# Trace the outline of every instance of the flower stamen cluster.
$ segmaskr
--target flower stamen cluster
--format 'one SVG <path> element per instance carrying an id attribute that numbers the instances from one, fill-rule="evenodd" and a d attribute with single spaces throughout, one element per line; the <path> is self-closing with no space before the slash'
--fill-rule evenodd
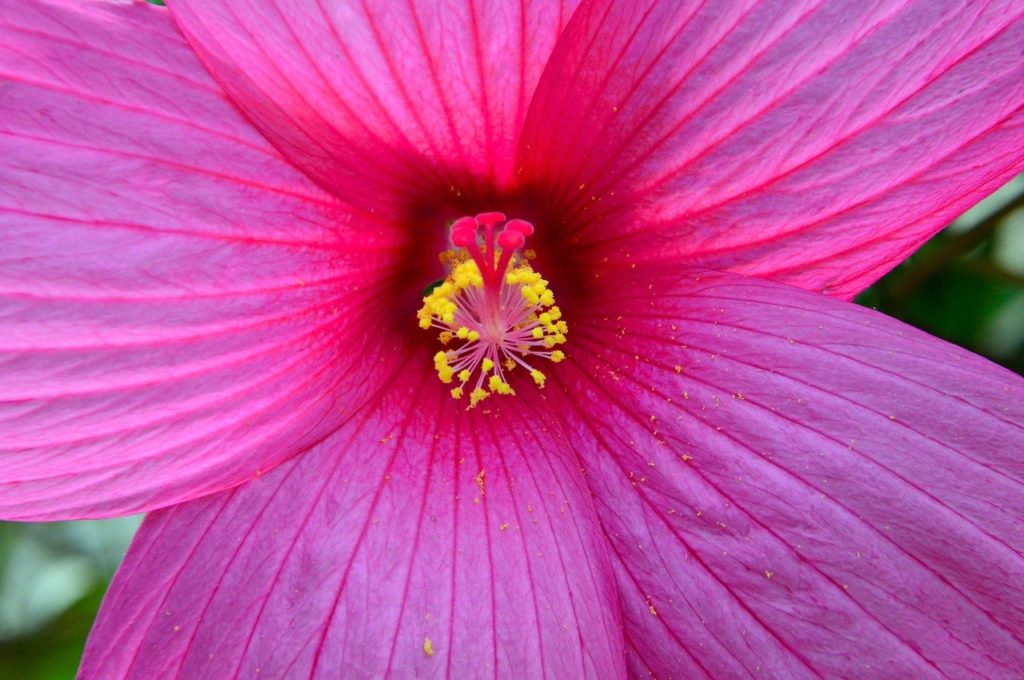
<path id="1" fill-rule="evenodd" d="M 493 394 L 506 395 L 516 394 L 506 375 L 517 368 L 524 368 L 538 387 L 544 387 L 547 376 L 530 362 L 540 359 L 561 362 L 566 356 L 557 346 L 565 343 L 568 329 L 547 282 L 520 253 L 527 237 L 533 233 L 533 225 L 523 220 L 506 220 L 504 214 L 491 212 L 459 219 L 451 226 L 451 241 L 454 248 L 441 253 L 440 260 L 450 269 L 447 277 L 423 298 L 423 304 L 417 314 L 420 327 L 439 329 L 439 341 L 448 348 L 434 354 L 434 366 L 440 380 L 445 384 L 459 383 L 449 391 L 454 399 L 469 398 L 469 408 L 473 408 Z"/>

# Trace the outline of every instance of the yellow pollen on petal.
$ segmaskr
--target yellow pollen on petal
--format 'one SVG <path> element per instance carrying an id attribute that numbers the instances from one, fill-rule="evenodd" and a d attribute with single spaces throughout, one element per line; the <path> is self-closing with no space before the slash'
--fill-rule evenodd
<path id="1" fill-rule="evenodd" d="M 494 367 L 494 362 L 489 358 L 484 358 L 481 365 L 483 372 L 490 372 Z"/>

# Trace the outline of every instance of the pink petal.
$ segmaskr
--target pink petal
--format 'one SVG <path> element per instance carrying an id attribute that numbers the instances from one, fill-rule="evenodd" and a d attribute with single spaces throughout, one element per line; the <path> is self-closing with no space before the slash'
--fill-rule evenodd
<path id="1" fill-rule="evenodd" d="M 623 677 L 625 673 L 616 594 L 603 536 L 577 463 L 555 439 L 556 426 L 533 408 L 468 414 L 446 397 L 424 361 L 369 411 L 309 453 L 238 489 L 152 514 L 147 518 L 110 590 L 86 650 L 80 677 L 377 677 Z"/>
<path id="2" fill-rule="evenodd" d="M 232 109 L 169 21 L 165 10 L 144 4 L 6 0 L 0 8 L 0 184 L 0 422 L 0 515 L 18 519 L 98 516 L 138 512 L 228 487 L 263 471 L 324 437 L 341 418 L 335 387 L 348 366 L 339 342 L 359 328 L 338 324 L 338 310 L 366 295 L 346 290 L 359 276 L 366 291 L 388 271 L 380 267 L 385 254 L 372 238 L 338 232 L 338 224 L 362 222 L 296 172 Z"/>
<path id="3" fill-rule="evenodd" d="M 726 274 L 645 274 L 607 277 L 602 299 L 588 319 L 619 319 L 611 328 L 596 321 L 576 322 L 572 343 L 575 371 L 558 376 L 574 399 L 564 419 L 571 425 L 614 553 L 634 671 L 659 677 L 819 676 L 841 677 L 1012 677 L 1024 666 L 1024 381 L 1007 371 L 874 312 L 780 285 Z"/>
<path id="4" fill-rule="evenodd" d="M 782 281 L 847 298 L 860 291 L 913 251 L 926 238 L 1024 168 L 1024 23 L 1021 3 L 1001 1 L 903 0 L 870 3 L 778 0 L 719 3 L 671 0 L 628 1 L 602 0 L 580 8 L 540 84 L 522 139 L 523 175 L 551 186 L 549 199 L 577 225 L 564 242 L 582 244 L 581 259 L 597 263 L 610 256 L 653 254 Z"/>
<path id="5" fill-rule="evenodd" d="M 523 118 L 545 62 L 578 0 L 475 0 L 416 0 L 371 3 L 351 1 L 294 3 L 280 0 L 182 0 L 171 4 L 175 19 L 230 96 L 284 154 L 324 186 L 353 204 L 377 211 L 402 210 L 419 199 L 463 200 L 495 184 L 507 184 L 513 175 L 513 157 Z"/>

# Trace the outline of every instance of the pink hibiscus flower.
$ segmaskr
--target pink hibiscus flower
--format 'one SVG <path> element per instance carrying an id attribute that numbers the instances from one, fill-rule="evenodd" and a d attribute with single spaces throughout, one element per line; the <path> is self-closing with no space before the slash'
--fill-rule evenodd
<path id="1" fill-rule="evenodd" d="M 958 214 L 1024 168 L 1024 2 L 938 0 L 702 2 L 694 0 L 173 0 L 168 7 L 98 0 L 4 0 L 0 6 L 0 508 L 7 519 L 94 518 L 150 511 L 109 591 L 82 661 L 82 678 L 425 677 L 1014 677 L 1024 668 L 1024 387 L 1016 375 L 848 301 Z M 444 336 L 417 327 L 425 286 L 448 275 L 419 318 Z M 475 409 L 450 391 L 483 389 Z"/>

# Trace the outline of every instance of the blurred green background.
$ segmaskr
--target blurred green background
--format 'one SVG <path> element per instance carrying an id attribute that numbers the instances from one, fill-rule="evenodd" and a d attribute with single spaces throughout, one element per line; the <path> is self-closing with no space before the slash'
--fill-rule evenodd
<path id="1" fill-rule="evenodd" d="M 1024 373 L 1024 176 L 1018 177 L 923 246 L 916 254 L 859 297 L 858 301 L 992 359 L 1019 373 Z M 0 523 L 0 680 L 72 679 L 89 630 L 107 585 L 141 519 L 136 517 L 113 520 L 32 524 Z"/>
<path id="2" fill-rule="evenodd" d="M 989 358 L 1024 375 L 1024 175 L 1020 175 L 933 238 L 906 261 L 858 297 L 857 301 Z"/>

